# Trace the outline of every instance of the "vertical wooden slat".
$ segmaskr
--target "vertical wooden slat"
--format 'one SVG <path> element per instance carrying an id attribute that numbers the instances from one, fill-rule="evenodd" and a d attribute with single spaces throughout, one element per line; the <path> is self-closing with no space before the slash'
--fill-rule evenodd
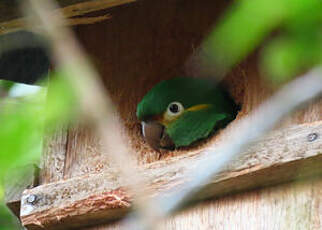
<path id="1" fill-rule="evenodd" d="M 312 183 L 312 193 L 310 197 L 307 198 L 311 198 L 311 209 L 309 213 L 310 213 L 310 227 L 307 229 L 311 229 L 313 230 L 318 229 L 322 229 L 322 179 L 318 180 L 317 180 Z"/>
<path id="2" fill-rule="evenodd" d="M 56 127 L 55 131 L 48 131 L 44 138 L 44 149 L 42 159 L 42 167 L 40 177 L 40 184 L 43 184 L 58 181 L 63 179 L 64 175 L 64 169 L 65 165 L 66 153 L 68 139 L 68 135 L 67 126 L 62 126 Z"/>
<path id="3" fill-rule="evenodd" d="M 64 172 L 64 178 L 66 179 L 86 174 L 99 173 L 104 170 L 108 170 L 109 166 L 109 162 L 106 154 L 102 153 L 100 143 L 94 132 L 90 127 L 81 125 L 75 125 L 74 127 L 70 127 L 68 133 L 68 142 L 66 146 L 66 156 Z M 83 161 L 87 161 L 86 165 Z"/>

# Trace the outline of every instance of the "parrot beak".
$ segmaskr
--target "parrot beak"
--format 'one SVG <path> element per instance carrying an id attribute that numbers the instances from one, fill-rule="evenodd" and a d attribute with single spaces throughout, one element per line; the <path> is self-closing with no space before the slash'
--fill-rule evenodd
<path id="1" fill-rule="evenodd" d="M 146 142 L 155 150 L 159 152 L 160 148 L 165 149 L 174 149 L 175 145 L 174 144 L 168 135 L 167 135 L 165 131 L 165 127 L 163 125 L 156 121 L 149 121 L 145 122 L 143 121 L 141 122 L 142 128 L 142 133 Z"/>

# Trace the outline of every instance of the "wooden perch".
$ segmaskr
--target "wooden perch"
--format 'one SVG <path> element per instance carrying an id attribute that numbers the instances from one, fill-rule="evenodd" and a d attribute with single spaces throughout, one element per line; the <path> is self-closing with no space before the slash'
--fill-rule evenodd
<path id="1" fill-rule="evenodd" d="M 233 162 L 226 170 L 219 174 L 208 184 L 207 188 L 196 196 L 195 200 L 221 196 L 227 194 L 302 178 L 315 175 L 322 175 L 322 122 L 319 121 L 274 131 L 265 137 L 257 141 L 254 145 L 247 149 L 241 157 Z M 118 176 L 117 170 L 113 169 L 100 174 L 79 177 L 43 185 L 27 190 L 23 194 L 21 208 L 21 220 L 26 229 L 62 229 L 99 223 L 121 217 L 128 211 L 131 204 L 131 195 L 125 192 L 126 186 Z M 203 154 L 192 153 L 186 155 L 141 166 L 139 170 L 148 182 L 147 190 L 151 196 L 175 188 L 180 189 L 180 184 L 190 179 L 184 177 L 185 173 L 197 164 Z"/>
<path id="2" fill-rule="evenodd" d="M 107 9 L 113 7 L 137 1 L 135 0 L 58 0 L 57 2 L 61 8 L 57 9 L 62 12 L 67 19 L 67 24 L 70 25 L 86 24 L 90 24 L 105 20 L 111 17 L 110 15 L 106 14 L 97 16 L 85 17 L 78 17 L 92 12 L 93 12 Z M 8 33 L 9 32 L 24 28 L 26 25 L 26 20 L 23 16 L 19 10 L 19 7 L 15 1 L 2 1 L 0 4 L 0 34 Z"/>

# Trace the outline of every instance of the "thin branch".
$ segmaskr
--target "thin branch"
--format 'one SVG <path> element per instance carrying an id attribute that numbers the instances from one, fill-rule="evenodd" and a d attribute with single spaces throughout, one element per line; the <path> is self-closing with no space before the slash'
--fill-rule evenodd
<path id="1" fill-rule="evenodd" d="M 136 163 L 133 158 L 134 154 L 130 154 L 130 150 L 127 148 L 121 131 L 123 127 L 117 115 L 115 108 L 105 90 L 98 74 L 92 67 L 87 59 L 85 54 L 74 37 L 71 31 L 61 25 L 65 25 L 62 14 L 53 14 L 49 13 L 55 8 L 52 1 L 44 0 L 30 0 L 29 4 L 25 5 L 26 12 L 37 17 L 29 17 L 38 22 L 31 22 L 30 25 L 41 25 L 42 32 L 47 36 L 51 43 L 54 60 L 57 67 L 65 73 L 64 75 L 73 85 L 79 100 L 82 112 L 94 126 L 102 142 L 104 150 L 109 156 L 109 158 L 115 165 L 119 166 L 120 174 L 129 186 L 129 190 L 140 202 L 145 195 L 143 190 L 144 184 L 142 180 L 135 168 Z"/>
<path id="2" fill-rule="evenodd" d="M 230 134 L 228 139 L 221 144 L 212 147 L 213 150 L 204 151 L 204 156 L 200 159 L 196 167 L 191 170 L 185 177 L 192 178 L 189 182 L 183 185 L 179 190 L 173 191 L 173 193 L 161 194 L 157 197 L 152 199 L 146 207 L 149 211 L 143 213 L 153 212 L 153 215 L 146 216 L 135 213 L 130 218 L 125 221 L 125 225 L 129 229 L 138 229 L 142 230 L 149 229 L 155 229 L 156 222 L 162 218 L 174 212 L 188 202 L 192 196 L 202 189 L 205 184 L 216 174 L 220 172 L 229 162 L 237 158 L 242 151 L 250 146 L 254 140 L 262 136 L 268 131 L 272 129 L 276 123 L 282 119 L 286 115 L 302 104 L 320 95 L 322 91 L 322 66 L 311 71 L 300 78 L 297 79 L 287 85 L 259 107 L 251 114 L 238 122 L 234 128 L 234 132 Z"/>

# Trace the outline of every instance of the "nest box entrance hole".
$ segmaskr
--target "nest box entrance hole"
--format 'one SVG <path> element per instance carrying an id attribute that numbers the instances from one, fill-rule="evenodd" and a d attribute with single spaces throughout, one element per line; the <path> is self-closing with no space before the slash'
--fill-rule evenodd
<path id="1" fill-rule="evenodd" d="M 124 134 L 129 137 L 129 145 L 137 155 L 138 160 L 141 164 L 152 162 L 160 158 L 159 154 L 151 149 L 143 140 L 140 124 L 135 114 L 137 105 L 144 95 L 158 82 L 178 76 L 194 76 L 191 66 L 187 66 L 187 61 L 201 44 L 213 27 L 216 21 L 227 5 L 226 3 L 209 1 L 206 4 L 196 0 L 186 1 L 155 1 L 151 2 L 147 1 L 143 3 L 137 2 L 132 4 L 113 8 L 102 12 L 111 14 L 112 18 L 99 23 L 88 25 L 80 25 L 75 27 L 75 33 L 99 72 L 108 92 L 112 99 L 125 126 Z M 77 155 L 77 164 L 80 170 L 71 170 L 71 176 L 86 173 L 88 169 L 92 171 L 104 170 L 106 161 L 104 154 L 100 152 L 98 142 L 88 128 L 73 128 L 69 133 L 69 143 L 77 141 L 76 148 L 68 150 L 67 155 Z M 244 65 L 237 68 L 223 80 L 226 87 L 238 104 L 243 104 L 245 97 L 245 84 L 246 67 L 254 77 L 253 83 L 257 84 L 257 72 L 253 69 L 255 57 Z M 183 149 L 178 151 L 172 151 L 166 154 L 166 157 L 174 156 L 191 150 Z M 200 143 L 197 148 L 192 148 L 193 152 L 208 145 L 208 141 Z"/>

